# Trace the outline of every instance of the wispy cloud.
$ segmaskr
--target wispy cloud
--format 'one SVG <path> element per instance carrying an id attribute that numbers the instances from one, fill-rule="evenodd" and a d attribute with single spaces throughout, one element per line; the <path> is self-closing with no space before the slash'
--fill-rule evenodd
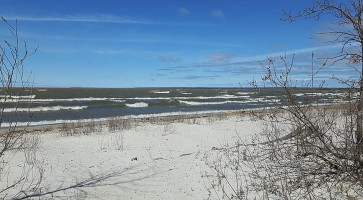
<path id="1" fill-rule="evenodd" d="M 314 52 L 320 50 L 329 50 L 341 48 L 341 44 L 337 44 L 335 45 L 323 46 L 307 48 L 298 49 L 281 52 L 274 52 L 272 53 L 253 56 L 245 57 L 241 57 L 233 56 L 233 58 L 231 54 L 225 54 L 221 53 L 217 54 L 212 54 L 208 56 L 209 60 L 211 57 L 213 60 L 202 61 L 202 62 L 191 64 L 190 67 L 215 67 L 234 66 L 259 65 L 259 63 L 267 60 L 267 58 L 278 58 L 285 55 L 287 56 L 295 54 L 303 57 L 299 57 L 300 61 L 305 61 L 305 59 L 308 52 L 310 57 L 309 63 L 311 60 L 311 52 Z"/>
<path id="2" fill-rule="evenodd" d="M 163 71 L 180 71 L 178 72 L 183 71 L 194 71 L 191 69 L 187 69 L 190 67 L 186 66 L 174 66 L 176 67 L 172 67 L 160 68 L 156 70 Z"/>
<path id="3" fill-rule="evenodd" d="M 208 56 L 209 58 L 217 60 L 226 59 L 233 57 L 233 56 L 232 54 L 218 53 L 216 54 L 211 54 Z"/>
<path id="4" fill-rule="evenodd" d="M 274 57 L 279 57 L 283 55 L 289 55 L 296 54 L 309 53 L 320 50 L 325 50 L 341 48 L 341 44 L 334 44 L 336 45 L 321 46 L 308 48 L 304 48 L 286 51 L 283 51 L 266 54 L 254 56 L 246 57 L 242 57 L 236 58 L 235 57 L 234 62 L 246 62 L 261 61 L 265 60 L 269 57 L 273 58 Z"/>
<path id="5" fill-rule="evenodd" d="M 214 26 L 214 24 L 210 24 L 203 22 L 184 22 L 162 21 L 157 21 L 145 19 L 139 19 L 135 18 L 118 16 L 101 14 L 96 14 L 92 15 L 77 15 L 55 16 L 25 16 L 17 15 L 19 16 L 11 15 L 2 15 L 7 20 L 31 21 L 34 22 L 62 22 L 85 23 L 107 23 L 124 24 L 147 25 L 152 25 L 175 26 L 197 27 L 206 26 Z M 188 10 L 184 10 L 186 11 L 191 12 Z"/>
<path id="6" fill-rule="evenodd" d="M 158 56 L 157 59 L 162 62 L 170 63 L 174 63 L 182 61 L 180 60 L 182 59 L 172 57 L 170 56 Z"/>
<path id="7" fill-rule="evenodd" d="M 152 56 L 157 56 L 154 54 L 159 54 L 163 52 L 151 51 L 146 50 L 128 49 L 115 49 L 107 50 L 97 49 L 95 50 L 90 51 L 95 54 L 104 55 L 113 55 L 130 54 L 134 54 L 139 55 L 144 54 Z"/>
<path id="8" fill-rule="evenodd" d="M 211 11 L 211 16 L 214 17 L 221 19 L 225 19 L 225 15 L 224 14 L 221 10 L 217 9 L 215 9 Z"/>
<path id="9" fill-rule="evenodd" d="M 179 7 L 179 12 L 181 16 L 189 15 L 190 13 L 190 12 L 187 8 L 183 7 L 181 7 L 180 9 Z"/>
<path id="10" fill-rule="evenodd" d="M 69 53 L 73 53 L 77 51 L 77 49 L 75 48 L 56 48 L 52 47 L 54 48 L 46 47 L 42 47 L 37 51 L 41 52 L 52 53 L 58 53 L 56 54 L 60 53 L 64 54 Z"/>
<path id="11" fill-rule="evenodd" d="M 136 36 L 131 37 L 133 38 L 127 37 L 97 37 L 99 38 L 91 37 L 79 37 L 72 35 L 73 36 L 59 35 L 49 35 L 33 33 L 27 33 L 23 32 L 19 35 L 26 38 L 39 39 L 55 40 L 74 41 L 78 41 L 101 42 L 110 42 L 133 43 L 145 43 L 154 44 L 161 43 L 171 44 L 169 43 L 176 44 L 191 45 L 200 46 L 223 47 L 242 47 L 242 45 L 230 43 L 221 43 L 215 42 L 201 41 L 197 39 L 185 39 L 181 38 L 175 39 L 170 36 L 162 38 L 147 38 L 147 36 L 143 35 L 139 38 Z M 1 30 L 0 33 L 1 35 Z"/>
<path id="12" fill-rule="evenodd" d="M 237 57 L 230 54 L 221 53 L 208 55 L 207 60 L 189 64 L 186 70 L 195 69 L 195 70 L 202 69 L 204 74 L 194 77 L 195 76 L 182 77 L 186 79 L 206 79 L 215 78 L 215 73 L 222 75 L 223 74 L 228 74 L 236 76 L 243 75 L 247 76 L 252 75 L 263 75 L 265 73 L 260 63 L 266 61 L 268 57 L 271 58 L 275 58 L 278 62 L 280 56 L 286 55 L 291 59 L 293 54 L 296 54 L 295 58 L 296 58 L 293 71 L 293 76 L 305 76 L 311 73 L 311 52 L 320 53 L 324 52 L 326 53 L 334 51 L 340 48 L 340 45 L 331 45 L 329 46 L 325 46 L 306 48 L 292 50 L 284 52 L 275 52 L 268 54 L 259 55 L 248 57 Z M 346 74 L 354 74 L 354 69 L 348 69 L 345 64 L 335 66 L 332 68 L 324 68 L 318 75 Z M 176 69 L 172 67 L 161 69 L 158 70 L 167 70 L 170 71 Z M 277 62 L 275 66 L 279 69 L 281 63 Z M 316 59 L 317 62 L 325 62 Z M 316 63 L 317 69 L 318 67 L 318 63 Z"/>
<path id="13" fill-rule="evenodd" d="M 231 54 L 221 53 L 217 53 L 215 54 L 211 54 L 207 56 L 209 57 L 207 58 L 212 59 L 202 63 L 201 65 L 204 66 L 221 66 L 225 64 L 229 63 L 229 59 L 234 56 Z"/>
<path id="14" fill-rule="evenodd" d="M 2 16 L 7 20 L 12 20 L 27 21 L 48 22 L 82 22 L 103 23 L 110 23 L 131 24 L 162 24 L 159 22 L 157 22 L 145 20 L 141 20 L 131 19 L 123 17 L 108 15 L 99 14 L 95 15 L 76 15 L 72 16 L 72 15 L 58 17 L 50 16 L 40 16 L 42 17 L 34 16 Z"/>
<path id="15" fill-rule="evenodd" d="M 94 50 L 93 52 L 96 54 L 102 54 L 100 55 L 107 54 L 112 54 L 110 55 L 115 54 L 121 54 L 128 53 L 128 51 L 120 50 Z"/>
<path id="16" fill-rule="evenodd" d="M 205 79 L 214 79 L 219 77 L 221 76 L 213 75 L 188 75 L 186 76 L 174 78 L 169 78 L 172 79 L 177 79 L 190 80 Z"/>
<path id="17" fill-rule="evenodd" d="M 264 71 L 260 65 L 252 65 L 250 66 L 244 66 L 230 67 L 216 68 L 208 69 L 204 70 L 204 72 L 209 73 L 220 73 L 218 74 L 228 73 L 234 75 L 241 75 L 246 74 L 244 75 L 256 74 L 254 75 L 263 74 L 264 72 Z"/>
<path id="18" fill-rule="evenodd" d="M 222 78 L 234 79 L 238 80 L 242 78 L 249 80 L 254 77 L 259 80 L 259 84 L 263 84 L 260 78 L 266 74 L 260 63 L 266 61 L 268 57 L 276 59 L 276 70 L 279 72 L 284 70 L 283 64 L 279 58 L 285 55 L 287 56 L 287 61 L 291 62 L 292 55 L 295 54 L 295 63 L 290 75 L 294 81 L 295 80 L 302 84 L 311 80 L 311 53 L 313 52 L 317 55 L 332 54 L 342 46 L 339 45 L 331 45 L 327 46 L 323 46 L 297 49 L 283 52 L 274 52 L 267 54 L 245 57 L 237 56 L 226 53 L 218 53 L 210 54 L 198 62 L 187 64 L 188 65 L 160 68 L 156 70 L 174 80 L 186 80 L 184 81 L 202 80 L 207 82 L 211 80 L 218 80 Z M 316 83 L 323 81 L 327 81 L 331 80 L 332 75 L 341 75 L 344 79 L 357 73 L 352 68 L 348 68 L 344 63 L 340 65 L 334 65 L 334 67 L 327 67 L 322 69 L 315 77 Z M 316 58 L 315 70 L 318 70 L 320 62 L 324 62 L 324 61 Z"/>

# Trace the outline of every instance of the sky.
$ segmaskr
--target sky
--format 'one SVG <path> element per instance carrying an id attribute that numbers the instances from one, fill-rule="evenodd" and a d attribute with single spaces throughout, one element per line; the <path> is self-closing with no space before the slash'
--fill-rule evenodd
<path id="1" fill-rule="evenodd" d="M 280 20 L 283 8 L 295 13 L 313 4 L 311 0 L 227 0 L 223 1 L 217 0 L 73 0 L 39 0 L 35 1 L 13 0 L 1 0 L 0 14 L 12 25 L 18 20 L 19 39 L 27 42 L 29 49 L 39 47 L 36 53 L 25 61 L 26 72 L 32 72 L 35 87 L 97 87 L 114 88 L 149 87 L 250 87 L 249 81 L 256 80 L 260 86 L 265 72 L 261 66 L 269 57 L 287 56 L 290 61 L 295 53 L 296 65 L 294 67 L 295 79 L 302 82 L 310 80 L 311 68 L 311 54 L 326 55 L 336 53 L 339 49 L 339 45 L 326 42 L 326 38 L 314 37 L 314 33 L 326 29 L 334 19 L 327 17 L 318 20 L 299 20 L 292 23 Z M 328 67 L 315 76 L 316 85 L 323 81 L 330 87 L 339 87 L 337 81 L 331 79 L 332 75 L 355 80 L 358 74 L 350 68 L 342 65 Z M 3 22 L 0 26 L 0 39 L 12 41 L 6 26 Z M 322 63 L 317 60 L 317 65 Z"/>

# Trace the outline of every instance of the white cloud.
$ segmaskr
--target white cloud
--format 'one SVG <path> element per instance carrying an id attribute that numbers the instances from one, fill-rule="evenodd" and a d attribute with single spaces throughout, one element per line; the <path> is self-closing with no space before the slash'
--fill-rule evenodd
<path id="1" fill-rule="evenodd" d="M 170 63 L 180 62 L 181 60 L 182 59 L 172 57 L 170 56 L 158 56 L 157 59 L 163 62 Z"/>
<path id="2" fill-rule="evenodd" d="M 151 21 L 130 19 L 116 16 L 109 15 L 105 15 L 99 14 L 101 15 L 94 15 L 72 16 L 66 16 L 58 17 L 44 16 L 40 17 L 28 16 L 5 16 L 3 17 L 7 20 L 11 20 L 30 21 L 41 21 L 48 22 L 46 21 L 66 22 L 83 22 L 104 23 L 110 23 L 131 24 L 159 24 L 161 23 Z"/>
<path id="3" fill-rule="evenodd" d="M 134 54 L 139 55 L 143 54 L 152 55 L 160 52 L 153 51 L 141 50 L 135 50 L 123 49 L 117 50 L 119 49 L 111 50 L 105 50 L 97 49 L 92 51 L 93 53 L 101 55 L 110 55 L 127 54 Z"/>
<path id="4" fill-rule="evenodd" d="M 183 7 L 181 7 L 180 9 L 179 7 L 179 12 L 181 16 L 184 16 L 190 14 L 190 12 L 187 8 Z"/>
<path id="5" fill-rule="evenodd" d="M 279 57 L 283 55 L 289 55 L 303 53 L 310 53 L 314 51 L 328 49 L 332 49 L 341 48 L 342 45 L 340 44 L 334 44 L 336 45 L 323 46 L 307 48 L 297 49 L 288 51 L 271 53 L 269 54 L 260 55 L 256 56 L 235 58 L 234 62 L 242 62 L 257 61 L 266 60 L 268 56 L 269 57 Z"/>
<path id="6" fill-rule="evenodd" d="M 295 54 L 297 55 L 306 56 L 306 53 L 309 53 L 308 58 L 309 59 L 311 59 L 311 52 L 313 52 L 321 50 L 328 50 L 337 49 L 341 48 L 341 44 L 334 44 L 336 45 L 323 46 L 307 48 L 297 49 L 288 51 L 274 52 L 272 53 L 253 56 L 244 57 L 240 57 L 234 56 L 230 54 L 225 54 L 221 53 L 217 54 L 212 54 L 208 56 L 210 58 L 215 60 L 210 61 L 210 60 L 202 62 L 195 64 L 192 65 L 195 67 L 212 67 L 210 68 L 225 66 L 244 66 L 248 65 L 249 66 L 257 64 L 257 66 L 259 66 L 259 62 L 268 60 L 266 59 L 269 58 L 278 58 L 285 55 L 287 56 Z"/>
<path id="7" fill-rule="evenodd" d="M 221 19 L 225 19 L 224 13 L 220 10 L 219 9 L 215 9 L 211 11 L 211 16 Z"/>
<path id="8" fill-rule="evenodd" d="M 210 54 L 208 57 L 212 59 L 218 60 L 231 58 L 233 56 L 232 54 L 218 53 L 216 54 Z"/>

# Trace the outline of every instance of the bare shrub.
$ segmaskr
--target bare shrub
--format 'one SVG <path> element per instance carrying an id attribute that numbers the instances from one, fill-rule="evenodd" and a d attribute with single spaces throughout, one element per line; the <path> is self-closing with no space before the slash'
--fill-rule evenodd
<path id="1" fill-rule="evenodd" d="M 175 126 L 172 124 L 174 123 L 168 122 L 164 124 L 163 124 L 161 128 L 162 128 L 162 134 L 163 136 L 173 134 L 175 133 Z"/>
<path id="2" fill-rule="evenodd" d="M 73 135 L 72 128 L 74 128 L 70 126 L 73 126 L 69 123 L 63 123 L 62 125 L 61 123 L 60 130 L 61 134 L 65 136 L 69 136 Z"/>
<path id="3" fill-rule="evenodd" d="M 23 138 L 24 150 L 23 148 L 25 158 L 25 162 L 30 165 L 35 165 L 37 161 L 36 153 L 41 144 L 41 142 L 40 138 L 38 134 L 28 134 Z"/>
<path id="4" fill-rule="evenodd" d="M 211 116 L 207 116 L 206 119 L 207 123 L 211 124 L 215 124 L 213 123 L 216 122 L 218 120 L 215 115 L 209 115 Z"/>
<path id="5" fill-rule="evenodd" d="M 255 136 L 251 143 L 239 139 L 235 145 L 217 149 L 214 155 L 214 160 L 209 157 L 209 164 L 214 175 L 209 189 L 227 199 L 298 199 L 304 197 L 311 199 L 345 199 L 363 197 L 361 190 L 363 186 L 361 156 L 357 150 L 356 123 L 357 112 L 356 105 L 357 100 L 351 96 L 347 104 L 338 107 L 334 106 L 329 107 L 316 103 L 316 97 L 307 99 L 303 101 L 296 96 L 296 88 L 291 84 L 289 76 L 293 66 L 288 63 L 286 57 L 281 57 L 282 64 L 287 71 L 280 73 L 276 71 L 275 61 L 269 61 L 269 65 L 266 69 L 268 80 L 278 88 L 282 88 L 280 104 L 275 104 L 275 109 L 268 112 L 256 112 L 255 118 L 264 122 L 264 128 L 262 132 Z M 314 89 L 322 92 L 323 88 L 318 89 Z"/>
<path id="6" fill-rule="evenodd" d="M 82 129 L 83 134 L 88 134 L 100 132 L 102 131 L 102 127 L 101 124 L 98 123 L 93 120 L 90 120 L 92 121 L 86 123 L 82 126 L 83 130 Z"/>
<path id="7" fill-rule="evenodd" d="M 123 151 L 124 149 L 124 133 L 122 132 L 117 132 L 119 133 L 115 133 L 113 137 L 111 139 L 113 142 L 114 146 L 116 150 L 120 150 Z"/>
<path id="8" fill-rule="evenodd" d="M 100 151 L 106 150 L 107 149 L 111 149 L 123 151 L 124 149 L 124 133 L 122 131 L 118 132 L 112 133 L 111 137 L 107 137 L 105 136 L 99 139 L 98 140 L 98 145 L 100 149 Z"/>
<path id="9" fill-rule="evenodd" d="M 91 122 L 83 122 L 79 121 L 75 123 L 64 123 L 60 125 L 60 131 L 63 136 L 72 136 L 84 134 L 84 135 L 88 135 L 94 133 L 98 133 L 102 131 L 102 124 L 99 123 L 94 121 L 94 120 L 89 121 Z"/>
<path id="10" fill-rule="evenodd" d="M 189 120 L 189 123 L 194 124 L 199 124 L 200 123 L 199 118 L 200 117 L 194 116 Z"/>
<path id="11" fill-rule="evenodd" d="M 100 151 L 105 150 L 108 146 L 109 148 L 109 145 L 107 141 L 103 138 L 100 138 L 98 141 L 98 146 L 99 144 Z"/>
<path id="12" fill-rule="evenodd" d="M 108 130 L 112 132 L 120 130 L 119 121 L 117 118 L 111 118 L 107 120 L 107 124 Z"/>
<path id="13" fill-rule="evenodd" d="M 297 86 L 293 76 L 294 55 L 289 63 L 286 56 L 278 58 L 268 58 L 268 64 L 262 66 L 267 74 L 263 79 L 280 92 L 280 101 L 275 106 L 277 111 L 259 115 L 259 120 L 263 120 L 265 124 L 263 132 L 256 136 L 250 143 L 240 140 L 235 145 L 217 149 L 209 159 L 209 163 L 214 174 L 211 179 L 210 194 L 222 199 L 361 199 L 363 195 L 363 130 L 362 125 L 363 111 L 363 81 L 362 77 L 363 65 L 363 30 L 362 21 L 363 7 L 362 0 L 339 2 L 327 0 L 316 0 L 313 6 L 305 9 L 295 17 L 287 13 L 287 20 L 292 21 L 299 18 L 313 18 L 318 19 L 323 16 L 328 15 L 335 17 L 339 26 L 336 30 L 318 34 L 328 34 L 334 37 L 334 42 L 340 43 L 342 47 L 337 55 L 326 59 L 318 69 L 314 71 L 314 52 L 312 56 L 312 67 L 311 80 L 304 87 L 311 87 L 311 91 L 303 99 L 296 94 Z M 334 78 L 346 87 L 346 96 L 342 105 L 329 107 L 321 105 L 319 97 L 325 90 L 322 83 L 319 88 L 314 87 L 314 77 L 322 68 L 344 62 L 361 74 L 359 80 Z M 351 29 L 339 29 L 342 27 Z"/>
<path id="14" fill-rule="evenodd" d="M 63 136 L 71 136 L 80 135 L 82 132 L 80 128 L 80 126 L 82 126 L 80 122 L 76 123 L 63 123 L 60 128 L 60 130 Z"/>
<path id="15" fill-rule="evenodd" d="M 106 121 L 106 125 L 107 127 L 110 132 L 114 132 L 112 136 L 107 141 L 104 137 L 98 141 L 100 149 L 101 150 L 103 150 L 109 148 L 113 148 L 116 150 L 124 150 L 124 134 L 122 130 L 126 130 L 131 129 L 133 124 L 131 120 L 129 119 L 124 119 L 118 118 L 114 117 L 116 118 L 111 118 Z"/>
<path id="16" fill-rule="evenodd" d="M 14 199 L 21 198 L 29 194 L 33 194 L 39 191 L 41 183 L 43 179 L 43 164 L 37 158 L 36 151 L 40 142 L 39 138 L 35 135 L 29 135 L 27 129 L 31 119 L 22 127 L 19 126 L 19 116 L 24 110 L 18 109 L 20 102 L 27 102 L 30 106 L 32 97 L 30 87 L 30 81 L 31 76 L 24 72 L 24 63 L 27 58 L 35 53 L 37 49 L 33 51 L 29 51 L 26 42 L 22 42 L 19 38 L 18 33 L 17 20 L 14 26 L 2 17 L 2 19 L 10 32 L 11 36 L 11 40 L 0 43 L 0 78 L 1 82 L 0 110 L 0 199 Z M 10 113 L 5 113 L 4 110 L 10 101 L 13 105 L 13 111 Z M 21 165 L 14 165 L 12 162 L 14 158 L 22 159 Z"/>
<path id="17" fill-rule="evenodd" d="M 131 129 L 132 125 L 132 124 L 130 119 L 123 119 L 115 117 L 108 119 L 106 123 L 107 127 L 110 132 L 113 132 L 121 130 L 126 130 Z"/>
<path id="18" fill-rule="evenodd" d="M 175 120 L 178 122 L 190 124 L 200 124 L 200 120 L 201 116 L 196 112 L 195 114 L 187 115 L 178 115 L 178 120 Z"/>

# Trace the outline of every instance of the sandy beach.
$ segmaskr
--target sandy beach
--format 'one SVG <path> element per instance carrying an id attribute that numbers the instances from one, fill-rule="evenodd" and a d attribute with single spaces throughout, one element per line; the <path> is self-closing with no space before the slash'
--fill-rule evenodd
<path id="1" fill-rule="evenodd" d="M 209 183 L 208 176 L 211 172 L 206 163 L 206 155 L 225 144 L 234 144 L 238 138 L 249 140 L 250 136 L 260 131 L 261 123 L 253 120 L 247 115 L 231 115 L 222 117 L 213 116 L 186 120 L 177 120 L 171 121 L 163 120 L 145 121 L 134 124 L 127 130 L 109 131 L 106 126 L 99 132 L 66 136 L 61 128 L 57 127 L 31 134 L 41 142 L 37 151 L 37 158 L 40 162 L 44 173 L 41 185 L 41 199 L 55 198 L 66 199 L 207 199 Z M 15 178 L 22 169 L 22 164 L 26 158 L 21 154 L 17 154 L 11 161 L 9 177 Z"/>

